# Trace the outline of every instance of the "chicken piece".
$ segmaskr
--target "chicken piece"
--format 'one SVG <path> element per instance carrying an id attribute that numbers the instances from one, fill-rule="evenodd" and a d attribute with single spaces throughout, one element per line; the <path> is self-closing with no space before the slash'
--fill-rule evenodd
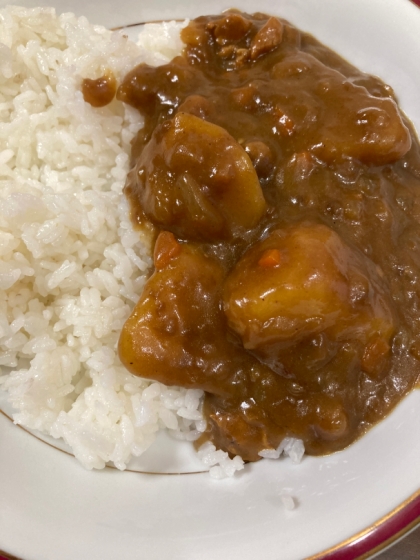
<path id="1" fill-rule="evenodd" d="M 265 240 L 258 242 L 248 250 L 227 278 L 224 289 L 224 308 L 230 327 L 240 335 L 245 348 L 251 350 L 261 359 L 275 369 L 284 352 L 306 341 L 312 341 L 322 334 L 330 341 L 356 340 L 365 353 L 364 361 L 367 373 L 376 371 L 375 361 L 380 362 L 389 349 L 389 343 L 394 331 L 392 307 L 376 266 L 364 255 L 350 248 L 335 232 L 323 225 L 305 223 L 273 231 Z"/>
<path id="2" fill-rule="evenodd" d="M 202 77 L 199 71 L 194 72 L 183 57 L 179 56 L 173 59 L 171 63 L 155 67 L 142 63 L 128 73 L 117 90 L 117 99 L 136 108 L 145 116 L 151 118 L 159 111 L 165 112 L 178 106 L 180 101 L 190 95 L 195 93 L 195 89 L 201 81 Z"/>
<path id="3" fill-rule="evenodd" d="M 341 399 L 320 393 L 302 393 L 296 401 L 287 389 L 286 380 L 279 375 L 266 373 L 263 364 L 259 364 L 260 375 L 249 385 L 247 398 L 242 400 L 226 399 L 216 395 L 207 395 L 204 407 L 208 420 L 208 429 L 216 445 L 234 455 L 239 454 L 244 460 L 255 461 L 260 459 L 259 452 L 264 449 L 276 449 L 284 437 L 296 437 L 304 440 L 307 451 L 316 455 L 321 453 L 326 449 L 340 449 L 349 437 L 349 416 Z"/>
<path id="4" fill-rule="evenodd" d="M 406 154 L 411 146 L 411 137 L 408 129 L 404 123 L 397 105 L 391 97 L 374 97 L 363 87 L 354 84 L 338 71 L 328 67 L 308 53 L 300 52 L 286 58 L 272 67 L 272 77 L 278 81 L 279 89 L 294 87 L 297 93 L 296 97 L 303 106 L 309 93 L 312 98 L 311 104 L 318 99 L 322 112 L 315 105 L 313 123 L 301 124 L 298 128 L 302 135 L 299 151 L 310 149 L 319 159 L 329 162 L 346 157 L 355 158 L 368 165 L 384 165 L 395 162 Z M 295 111 L 299 104 L 293 101 L 296 107 L 283 100 L 284 105 L 283 112 L 293 120 Z"/>
<path id="5" fill-rule="evenodd" d="M 157 127 L 151 139 L 136 162 L 131 195 L 134 202 L 139 204 L 146 217 L 156 225 L 168 230 L 185 239 L 212 241 L 238 236 L 257 225 L 266 210 L 266 204 L 256 172 L 249 157 L 244 150 L 225 129 L 190 114 L 178 113 L 174 118 Z"/>

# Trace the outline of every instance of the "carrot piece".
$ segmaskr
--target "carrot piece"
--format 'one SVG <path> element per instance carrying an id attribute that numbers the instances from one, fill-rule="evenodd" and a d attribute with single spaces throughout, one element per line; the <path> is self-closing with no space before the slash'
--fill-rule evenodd
<path id="1" fill-rule="evenodd" d="M 269 268 L 277 266 L 281 263 L 281 252 L 277 249 L 266 249 L 262 254 L 257 264 L 265 268 Z"/>
<path id="2" fill-rule="evenodd" d="M 154 264 L 156 269 L 160 269 L 165 268 L 169 264 L 172 259 L 180 254 L 181 250 L 181 246 L 176 239 L 173 233 L 166 231 L 162 231 L 158 236 L 155 244 L 154 253 Z"/>

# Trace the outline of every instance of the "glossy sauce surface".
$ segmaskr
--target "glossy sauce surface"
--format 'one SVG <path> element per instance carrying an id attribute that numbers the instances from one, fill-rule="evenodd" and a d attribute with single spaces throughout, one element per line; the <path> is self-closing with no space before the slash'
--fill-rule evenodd
<path id="1" fill-rule="evenodd" d="M 206 391 L 205 405 L 209 436 L 216 445 L 247 460 L 258 460 L 260 450 L 276 448 L 285 436 L 301 437 L 309 454 L 329 453 L 347 446 L 391 410 L 416 383 L 419 376 L 420 165 L 419 146 L 410 124 L 399 110 L 391 89 L 379 80 L 363 74 L 312 38 L 284 21 L 261 14 L 234 13 L 198 18 L 182 31 L 185 53 L 157 69 L 142 64 L 127 75 L 116 96 L 140 110 L 146 120 L 133 145 L 132 167 L 125 191 L 131 203 L 133 221 L 156 231 L 155 270 L 120 336 L 120 358 L 132 373 L 173 385 L 202 388 Z"/>
<path id="2" fill-rule="evenodd" d="M 105 106 L 111 102 L 114 98 L 117 90 L 117 80 L 110 70 L 105 73 L 105 74 L 98 78 L 94 79 L 85 78 L 82 83 L 82 93 L 85 101 L 91 104 L 92 106 L 97 108 Z"/>

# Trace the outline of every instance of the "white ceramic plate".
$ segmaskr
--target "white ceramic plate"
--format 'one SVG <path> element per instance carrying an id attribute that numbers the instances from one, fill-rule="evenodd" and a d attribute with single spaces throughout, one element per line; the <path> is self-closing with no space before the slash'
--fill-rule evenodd
<path id="1" fill-rule="evenodd" d="M 416 524 L 420 515 L 420 391 L 415 391 L 384 421 L 359 441 L 344 451 L 325 458 L 306 458 L 298 468 L 286 460 L 249 465 L 234 480 L 212 481 L 206 473 L 183 475 L 150 475 L 106 469 L 98 472 L 86 472 L 72 457 L 53 448 L 12 424 L 4 414 L 0 415 L 0 551 L 27 560 L 105 560 L 141 558 L 147 560 L 255 560 L 296 560 L 310 557 L 348 560 L 364 555 L 371 555 Z M 55 5 L 58 11 L 73 11 L 107 27 L 118 27 L 149 20 L 192 17 L 235 6 L 251 12 L 264 11 L 284 17 L 324 42 L 363 70 L 379 75 L 395 89 L 403 109 L 420 131 L 420 71 L 420 9 L 407 0 L 277 0 L 275 4 L 269 0 L 194 0 L 141 2 L 132 0 L 90 0 L 21 0 L 24 6 Z M 298 507 L 291 512 L 284 508 L 281 498 L 283 490 L 297 498 Z M 185 448 L 179 461 L 193 461 Z M 158 446 L 149 464 L 156 460 L 161 450 Z M 8 408 L 0 399 L 0 410 Z M 0 7 L 9 3 L 0 0 Z"/>

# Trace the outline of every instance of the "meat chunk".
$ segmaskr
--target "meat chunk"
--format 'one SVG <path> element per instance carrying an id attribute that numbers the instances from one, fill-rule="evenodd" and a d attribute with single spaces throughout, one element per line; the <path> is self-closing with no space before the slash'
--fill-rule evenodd
<path id="1" fill-rule="evenodd" d="M 348 157 L 355 158 L 368 165 L 383 165 L 395 162 L 406 154 L 411 146 L 411 137 L 394 100 L 389 97 L 374 97 L 364 87 L 356 85 L 335 69 L 329 68 L 309 54 L 300 52 L 285 59 L 273 66 L 272 75 L 278 83 L 278 88 L 294 88 L 296 92 L 291 105 L 289 100 L 282 100 L 278 108 L 291 118 L 296 120 L 297 146 L 301 152 L 308 149 L 321 159 L 328 162 Z M 298 115 L 307 104 L 304 121 Z M 306 117 L 312 111 L 314 116 L 311 120 Z M 309 104 L 308 92 L 312 98 Z"/>
<path id="2" fill-rule="evenodd" d="M 283 23 L 277 18 L 271 16 L 261 29 L 257 32 L 252 41 L 250 51 L 250 58 L 253 60 L 270 51 L 279 46 L 282 41 L 283 33 Z"/>
<path id="3" fill-rule="evenodd" d="M 244 17 L 239 13 L 232 12 L 216 21 L 209 22 L 206 27 L 209 32 L 213 35 L 217 43 L 221 45 L 231 42 L 239 41 L 244 38 L 252 26 L 252 22 Z"/>

